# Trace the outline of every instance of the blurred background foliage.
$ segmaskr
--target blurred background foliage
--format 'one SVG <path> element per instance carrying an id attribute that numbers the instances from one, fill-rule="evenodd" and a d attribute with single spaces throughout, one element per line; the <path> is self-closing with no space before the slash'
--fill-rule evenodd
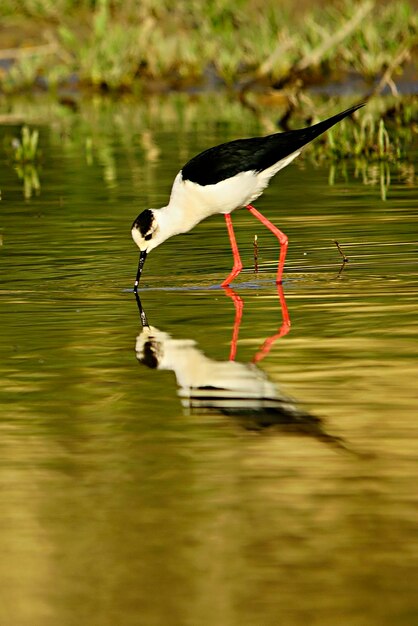
<path id="1" fill-rule="evenodd" d="M 413 164 L 407 162 L 418 130 L 417 77 L 418 14 L 415 0 L 381 2 L 374 0 L 325 2 L 261 0 L 188 0 L 174 4 L 168 0 L 4 0 L 0 1 L 0 124 L 13 125 L 13 133 L 5 132 L 5 154 L 26 182 L 26 198 L 41 187 L 36 172 L 42 162 L 36 131 L 43 124 L 53 125 L 65 148 L 76 124 L 84 129 L 84 140 L 91 153 L 105 141 L 107 127 L 121 131 L 127 144 L 132 134 L 139 133 L 147 154 L 157 160 L 160 150 L 153 140 L 153 129 L 180 127 L 184 133 L 202 124 L 227 127 L 232 139 L 243 134 L 276 132 L 314 123 L 356 102 L 367 100 L 369 105 L 316 141 L 307 152 L 315 162 L 341 163 L 345 158 L 355 159 L 364 181 L 379 180 L 384 197 L 389 182 L 388 165 L 405 170 L 402 175 L 409 181 L 414 179 Z M 379 162 L 379 176 L 368 174 Z M 330 181 L 335 179 L 336 170 L 331 168 Z M 112 152 L 109 145 L 101 154 Z"/>
<path id="2" fill-rule="evenodd" d="M 114 90 L 129 90 L 182 87 L 193 85 L 210 86 L 219 82 L 241 88 L 260 83 L 277 87 L 308 84 L 353 71 L 367 81 L 372 81 L 383 72 L 390 72 L 385 83 L 393 89 L 392 75 L 411 63 L 418 41 L 418 14 L 410 0 L 377 3 L 373 0 L 330 2 L 324 4 L 250 0 L 188 0 L 176 4 L 163 0 L 2 0 L 0 7 L 2 49 L 0 55 L 2 62 L 1 89 L 11 91 L 34 86 L 53 87 L 73 81 L 98 88 Z"/>

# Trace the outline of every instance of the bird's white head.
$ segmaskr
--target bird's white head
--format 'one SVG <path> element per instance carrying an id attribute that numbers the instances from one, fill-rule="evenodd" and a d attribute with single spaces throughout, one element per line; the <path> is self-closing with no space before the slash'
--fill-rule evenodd
<path id="1" fill-rule="evenodd" d="M 158 215 L 158 211 L 154 209 L 146 209 L 136 218 L 132 225 L 131 231 L 132 237 L 134 241 L 142 252 L 149 252 L 165 240 L 166 237 L 162 235 L 159 223 Z"/>
<path id="2" fill-rule="evenodd" d="M 169 206 L 158 209 L 146 209 L 136 218 L 132 225 L 131 232 L 134 241 L 140 249 L 140 256 L 137 275 L 134 287 L 136 293 L 146 258 L 149 252 L 158 246 L 171 236 L 182 232 L 181 221 L 181 213 L 178 214 L 174 211 L 168 212 Z"/>

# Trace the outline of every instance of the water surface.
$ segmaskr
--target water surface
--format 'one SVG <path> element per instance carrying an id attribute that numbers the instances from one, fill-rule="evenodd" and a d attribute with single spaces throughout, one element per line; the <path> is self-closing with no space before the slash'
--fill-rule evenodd
<path id="1" fill-rule="evenodd" d="M 135 349 L 142 329 L 132 289 L 138 254 L 129 234 L 131 222 L 144 207 L 164 205 L 177 169 L 198 150 L 233 137 L 261 132 L 254 122 L 197 128 L 173 112 L 172 124 L 143 120 L 127 134 L 124 119 L 111 117 L 101 130 L 74 115 L 56 125 L 49 123 L 40 128 L 43 159 L 38 171 L 41 189 L 24 200 L 22 182 L 5 155 L 1 164 L 0 335 L 1 434 L 0 595 L 2 623 L 23 626 L 94 624 L 223 626 L 288 624 L 411 625 L 417 618 L 418 531 L 417 260 L 417 193 L 411 182 L 394 170 L 383 202 L 378 165 L 374 184 L 365 184 L 349 163 L 347 180 L 338 169 L 331 187 L 328 167 L 314 167 L 307 158 L 281 172 L 256 206 L 289 235 L 290 244 L 283 288 L 292 326 L 249 371 L 258 370 L 271 403 L 209 389 L 192 398 L 185 391 L 178 359 L 167 358 L 173 347 L 205 362 L 213 379 L 228 363 L 236 313 L 233 298 L 218 287 L 232 263 L 223 217 L 206 220 L 190 234 L 172 239 L 148 256 L 140 299 L 159 340 L 155 362 L 139 363 Z M 274 279 L 278 255 L 277 243 L 244 209 L 232 216 L 246 269 L 233 285 L 244 306 L 236 353 L 237 363 L 250 364 L 264 342 L 282 327 L 283 318 Z M 260 273 L 253 273 L 253 234 L 259 235 Z M 343 271 L 334 241 L 338 239 L 350 260 Z M 0 129 L 6 139 L 19 131 L 15 126 Z"/>

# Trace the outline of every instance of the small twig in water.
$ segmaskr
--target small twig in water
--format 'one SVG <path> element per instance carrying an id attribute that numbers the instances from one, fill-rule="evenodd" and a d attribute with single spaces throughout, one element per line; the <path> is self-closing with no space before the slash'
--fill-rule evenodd
<path id="1" fill-rule="evenodd" d="M 346 263 L 343 259 L 343 261 L 340 268 L 338 273 L 337 278 L 338 279 L 340 278 L 346 266 Z"/>
<path id="2" fill-rule="evenodd" d="M 254 240 L 253 244 L 254 248 L 254 273 L 258 273 L 258 246 L 257 235 L 254 235 Z"/>
<path id="3" fill-rule="evenodd" d="M 343 251 L 338 241 L 334 240 L 334 242 L 339 252 L 343 259 L 343 262 L 344 264 L 349 262 L 349 260 L 348 258 Z"/>
<path id="4" fill-rule="evenodd" d="M 337 278 L 341 278 L 340 277 L 346 265 L 349 261 L 348 257 L 346 256 L 341 247 L 338 241 L 334 240 L 334 242 L 339 252 L 343 259 L 342 264 L 339 270 Z"/>

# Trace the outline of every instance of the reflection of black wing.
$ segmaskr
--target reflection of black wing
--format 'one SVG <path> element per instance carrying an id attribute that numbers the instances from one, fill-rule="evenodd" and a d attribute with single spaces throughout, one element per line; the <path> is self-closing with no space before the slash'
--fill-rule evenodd
<path id="1" fill-rule="evenodd" d="M 234 390 L 211 387 L 201 387 L 197 388 L 188 389 L 186 393 L 183 389 L 179 390 L 179 395 L 183 398 L 182 402 L 183 406 L 193 409 L 202 409 L 215 410 L 232 415 L 232 414 L 255 416 L 263 413 L 276 414 L 279 419 L 284 421 L 296 419 L 300 417 L 310 416 L 298 409 L 291 399 L 281 394 L 277 388 L 275 395 L 261 395 L 256 393 L 252 393 L 250 388 L 246 393 L 244 389 L 238 393 Z M 319 418 L 312 418 L 316 420 Z"/>
<path id="2" fill-rule="evenodd" d="M 330 118 L 310 127 L 271 135 L 264 137 L 258 137 L 246 139 L 240 139 L 222 144 L 208 149 L 191 159 L 182 169 L 183 180 L 189 180 L 202 186 L 214 184 L 245 171 L 262 172 L 301 148 L 344 118 L 352 113 L 364 104 L 360 104 L 352 107 Z"/>
<path id="3" fill-rule="evenodd" d="M 212 396 L 195 393 L 182 400 L 182 404 L 192 415 L 221 414 L 234 418 L 244 430 L 259 432 L 275 429 L 279 429 L 282 433 L 308 436 L 341 449 L 348 451 L 342 439 L 328 434 L 323 428 L 323 421 L 319 418 L 302 410 L 288 399 L 254 399 L 217 396 L 215 390 Z M 202 390 L 192 390 L 197 393 Z"/>

